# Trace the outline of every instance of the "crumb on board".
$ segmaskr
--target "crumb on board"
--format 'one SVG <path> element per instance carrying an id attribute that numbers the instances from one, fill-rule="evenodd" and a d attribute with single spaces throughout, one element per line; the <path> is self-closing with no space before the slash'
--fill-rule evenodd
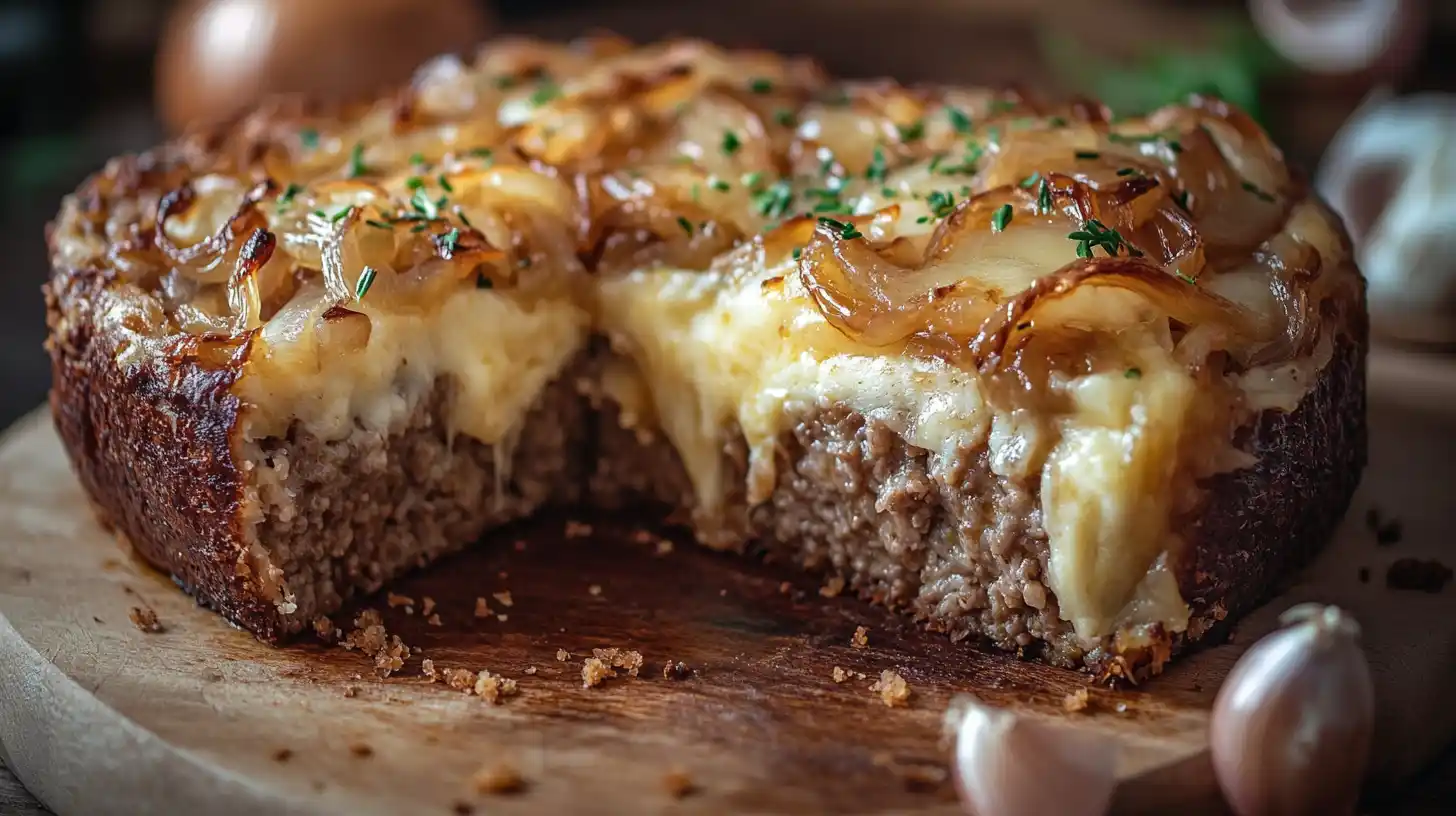
<path id="1" fill-rule="evenodd" d="M 592 535 L 593 529 L 592 525 L 573 520 L 568 520 L 565 525 L 564 532 L 565 538 L 572 539 L 587 537 Z"/>
<path id="2" fill-rule="evenodd" d="M 316 635 L 322 640 L 326 642 L 330 642 L 335 639 L 339 634 L 330 618 L 323 615 L 314 618 L 312 625 Z"/>
<path id="3" fill-rule="evenodd" d="M 436 605 L 435 600 L 429 596 L 423 596 L 422 600 L 421 615 L 429 617 L 434 612 Z"/>
<path id="4" fill-rule="evenodd" d="M 849 675 L 845 670 L 838 666 L 834 666 L 832 672 L 832 678 L 835 683 L 843 683 L 848 679 Z"/>
<path id="5" fill-rule="evenodd" d="M 345 687 L 342 695 L 346 698 L 356 698 L 359 692 L 359 687 L 350 685 Z"/>
<path id="6" fill-rule="evenodd" d="M 364 609 L 355 620 L 355 630 L 350 633 L 341 644 L 345 649 L 352 650 L 356 649 L 374 659 L 377 673 L 382 677 L 387 677 L 394 672 L 400 670 L 409 654 L 409 650 L 399 637 L 389 635 L 382 622 L 382 617 L 378 611 L 373 609 Z"/>
<path id="7" fill-rule="evenodd" d="M 129 617 L 134 626 L 143 633 L 154 634 L 165 631 L 154 610 L 149 607 L 131 607 L 129 611 Z"/>
<path id="8" fill-rule="evenodd" d="M 615 676 L 615 672 L 603 660 L 594 657 L 585 659 L 581 672 L 583 683 L 583 688 L 592 688 L 598 685 L 606 679 Z"/>
<path id="9" fill-rule="evenodd" d="M 513 600 L 511 592 L 507 591 L 493 593 L 493 597 L 504 607 L 509 608 L 513 606 Z"/>
<path id="10" fill-rule="evenodd" d="M 415 602 L 413 598 L 401 594 L 397 594 L 393 592 L 387 592 L 386 598 L 387 604 L 390 608 L 397 608 L 403 606 L 413 606 Z"/>
<path id="11" fill-rule="evenodd" d="M 608 648 L 604 649 L 593 649 L 593 656 L 602 661 L 613 668 L 626 670 L 630 676 L 636 677 L 644 662 L 643 657 L 640 653 L 634 650 L 627 650 L 616 648 Z"/>
<path id="12" fill-rule="evenodd" d="M 475 601 L 474 614 L 475 618 L 484 618 L 493 614 L 492 611 L 484 597 L 477 597 Z"/>
<path id="13" fill-rule="evenodd" d="M 523 670 L 525 675 L 535 675 L 538 670 L 536 666 L 528 666 Z"/>
<path id="14" fill-rule="evenodd" d="M 281 763 L 288 762 L 292 757 L 294 752 L 290 749 L 286 748 L 281 748 L 274 752 L 273 757 L 274 761 Z"/>
<path id="15" fill-rule="evenodd" d="M 571 658 L 570 653 L 563 649 L 558 649 L 555 656 L 557 661 L 561 662 L 565 662 Z"/>
<path id="16" fill-rule="evenodd" d="M 846 584 L 845 580 L 842 576 L 836 575 L 829 578 L 825 585 L 820 588 L 819 593 L 822 597 L 830 598 L 835 597 L 842 593 Z"/>
<path id="17" fill-rule="evenodd" d="M 892 670 L 883 670 L 880 679 L 870 686 L 870 691 L 878 693 L 883 703 L 888 707 L 902 707 L 907 705 L 912 692 L 907 682 L 896 672 Z"/>
<path id="18" fill-rule="evenodd" d="M 1452 569 L 1440 561 L 1432 559 L 1402 558 L 1391 563 L 1387 570 L 1386 579 L 1387 587 L 1395 590 L 1420 591 L 1433 594 L 1440 593 L 1453 576 Z"/>
<path id="19" fill-rule="evenodd" d="M 467 669 L 459 668 L 446 668 L 442 673 L 445 683 L 453 689 L 468 693 L 473 690 L 476 679 L 475 673 Z"/>
<path id="20" fill-rule="evenodd" d="M 670 660 L 664 665 L 663 674 L 664 679 L 679 680 L 686 680 L 692 676 L 693 670 L 681 661 L 674 662 Z"/>
<path id="21" fill-rule="evenodd" d="M 594 597 L 602 595 L 602 587 L 598 584 L 593 584 L 588 587 L 588 593 Z"/>
<path id="22" fill-rule="evenodd" d="M 471 776 L 471 785 L 479 795 L 500 795 L 518 793 L 525 789 L 525 779 L 514 765 L 503 761 L 484 766 Z"/>
<path id="23" fill-rule="evenodd" d="M 679 769 L 672 769 L 664 776 L 663 781 L 664 788 L 669 796 L 675 799 L 682 799 L 692 794 L 697 789 L 691 777 L 686 771 Z"/>
<path id="24" fill-rule="evenodd" d="M 493 674 L 488 671 L 481 671 L 477 676 L 474 686 L 474 693 L 481 698 L 492 704 L 499 704 L 507 697 L 515 696 L 518 692 L 516 680 Z"/>
<path id="25" fill-rule="evenodd" d="M 422 659 L 421 668 L 422 675 L 426 677 L 431 683 L 437 682 L 438 676 L 433 660 L 428 658 Z"/>
<path id="26" fill-rule="evenodd" d="M 443 625 L 441 619 L 438 613 L 434 613 L 427 618 L 427 622 L 429 625 L 438 627 Z"/>
<path id="27" fill-rule="evenodd" d="M 858 626 L 853 635 L 851 641 L 852 648 L 861 649 L 866 648 L 868 644 L 868 629 L 863 626 Z"/>
<path id="28" fill-rule="evenodd" d="M 357 742 L 350 745 L 350 751 L 353 756 L 360 758 L 368 758 L 373 756 L 374 752 L 371 746 L 365 743 Z"/>
<path id="29" fill-rule="evenodd" d="M 1063 708 L 1065 712 L 1072 713 L 1081 712 L 1087 709 L 1090 703 L 1090 694 L 1086 688 L 1079 688 L 1065 695 L 1063 702 Z"/>

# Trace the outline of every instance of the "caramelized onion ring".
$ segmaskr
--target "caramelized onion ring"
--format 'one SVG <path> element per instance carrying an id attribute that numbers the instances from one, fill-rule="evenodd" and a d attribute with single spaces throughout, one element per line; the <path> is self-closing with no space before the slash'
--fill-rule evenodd
<path id="1" fill-rule="evenodd" d="M 166 258 L 179 269 L 199 276 L 211 271 L 241 236 L 253 234 L 259 228 L 266 229 L 269 223 L 256 206 L 273 188 L 272 181 L 263 181 L 248 191 L 237 211 L 212 235 L 185 249 L 177 246 L 166 234 L 165 223 L 170 216 L 184 214 L 197 201 L 192 185 L 187 182 L 163 196 L 159 202 L 154 231 L 154 243 Z"/>

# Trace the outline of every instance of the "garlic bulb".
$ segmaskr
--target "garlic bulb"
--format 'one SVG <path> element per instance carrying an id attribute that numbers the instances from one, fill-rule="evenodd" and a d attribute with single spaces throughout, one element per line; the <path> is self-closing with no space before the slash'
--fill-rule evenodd
<path id="1" fill-rule="evenodd" d="M 1211 723 L 1211 749 L 1215 772 L 1226 799 L 1239 816 L 1354 813 L 1368 757 L 1373 717 L 1373 689 L 1369 668 L 1359 644 L 1359 626 L 1339 608 L 1306 603 L 1288 610 L 1280 619 L 1286 626 L 1256 643 L 1235 666 L 1217 695 Z"/>
<path id="2" fill-rule="evenodd" d="M 1058 725 L 965 700 L 957 700 L 947 712 L 947 730 L 955 736 L 954 780 L 967 812 L 978 816 L 1037 816 L 1048 813 L 1063 816 L 1099 816 L 1107 812 L 1116 783 L 1117 747 L 1108 739 L 1090 731 Z"/>

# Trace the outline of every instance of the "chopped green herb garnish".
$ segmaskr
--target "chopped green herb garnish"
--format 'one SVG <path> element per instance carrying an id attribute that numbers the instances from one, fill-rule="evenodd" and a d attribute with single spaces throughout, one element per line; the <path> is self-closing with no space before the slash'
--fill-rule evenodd
<path id="1" fill-rule="evenodd" d="M 560 95 L 560 88 L 550 79 L 546 77 L 531 95 L 529 99 L 531 106 L 539 107 L 547 104 L 556 98 Z"/>
<path id="2" fill-rule="evenodd" d="M 988 107 L 988 112 L 993 115 L 1013 111 L 1018 107 L 1018 103 L 1007 100 L 993 100 Z"/>
<path id="3" fill-rule="evenodd" d="M 1249 192 L 1264 201 L 1269 202 L 1275 201 L 1275 197 L 1269 193 L 1263 190 L 1251 182 L 1245 180 L 1241 185 L 1245 191 Z"/>
<path id="4" fill-rule="evenodd" d="M 987 133 L 987 143 L 993 146 L 999 146 L 1001 141 L 1002 132 L 999 126 L 988 128 Z"/>
<path id="5" fill-rule="evenodd" d="M 361 300 L 367 293 L 373 284 L 377 273 L 373 267 L 365 265 L 363 268 L 357 281 L 355 290 L 356 300 Z"/>
<path id="6" fill-rule="evenodd" d="M 726 192 L 730 190 L 732 186 L 726 181 L 721 179 L 713 178 L 710 182 L 710 186 L 715 190 L 719 192 Z"/>
<path id="7" fill-rule="evenodd" d="M 329 217 L 325 211 L 321 209 L 317 209 L 312 212 L 312 215 L 320 219 L 324 220 L 328 220 Z"/>
<path id="8" fill-rule="evenodd" d="M 1068 123 L 1068 120 L 1060 116 L 1053 116 L 1048 121 L 1048 125 L 1053 128 L 1059 128 L 1066 127 Z"/>
<path id="9" fill-rule="evenodd" d="M 290 205 L 298 194 L 303 191 L 302 187 L 295 183 L 290 183 L 279 198 L 277 204 L 279 211 Z"/>
<path id="10" fill-rule="evenodd" d="M 514 87 L 518 82 L 516 77 L 509 75 L 499 75 L 492 79 L 494 86 L 498 89 L 505 90 Z"/>
<path id="11" fill-rule="evenodd" d="M 799 261 L 801 258 L 803 250 L 799 247 L 795 247 L 792 252 L 792 257 L 794 261 Z"/>
<path id="12" fill-rule="evenodd" d="M 1139 175 L 1140 171 L 1135 168 L 1128 167 L 1124 168 L 1121 168 L 1116 171 L 1116 176 L 1123 177 L 1135 175 Z"/>
<path id="13" fill-rule="evenodd" d="M 944 157 L 944 153 L 938 153 L 933 156 L 929 165 L 928 166 L 928 172 L 932 173 L 932 174 L 937 172 Z"/>
<path id="14" fill-rule="evenodd" d="M 902 126 L 897 126 L 897 130 L 900 140 L 905 143 L 916 141 L 923 137 L 924 133 L 924 124 L 923 120 L 918 120 L 908 125 Z"/>
<path id="15" fill-rule="evenodd" d="M 1013 216 L 1013 210 L 1011 204 L 1007 203 L 1000 206 L 993 215 L 992 220 L 992 230 L 997 233 L 1002 232 L 1011 221 Z"/>
<path id="16" fill-rule="evenodd" d="M 1052 210 L 1052 200 L 1050 184 L 1047 179 L 1043 178 L 1040 183 L 1037 201 L 1038 212 L 1041 214 L 1049 214 Z"/>
<path id="17" fill-rule="evenodd" d="M 1140 251 L 1128 244 L 1116 229 L 1108 227 L 1097 219 L 1090 219 L 1082 224 L 1082 229 L 1068 234 L 1069 239 L 1078 241 L 1077 254 L 1079 258 L 1090 258 L 1094 256 L 1093 250 L 1099 246 L 1111 257 L 1117 256 L 1122 248 L 1126 248 L 1131 255 L 1141 255 Z"/>
<path id="18" fill-rule="evenodd" d="M 724 132 L 724 134 L 721 145 L 722 152 L 727 155 L 732 155 L 740 149 L 742 142 L 735 132 L 728 130 Z"/>
<path id="19" fill-rule="evenodd" d="M 456 215 L 462 223 L 469 228 L 473 228 L 473 225 L 465 214 L 457 204 L 454 209 Z"/>
<path id="20" fill-rule="evenodd" d="M 435 202 L 429 198 L 422 187 L 416 190 L 410 201 L 410 205 L 413 210 L 421 216 L 428 220 L 432 220 L 438 217 L 438 208 Z"/>
<path id="21" fill-rule="evenodd" d="M 447 259 L 451 257 L 457 248 L 461 233 L 458 228 L 452 228 L 439 239 L 439 245 L 444 254 Z"/>
<path id="22" fill-rule="evenodd" d="M 493 149 L 486 147 L 478 147 L 470 150 L 470 155 L 488 160 L 493 160 Z"/>
<path id="23" fill-rule="evenodd" d="M 301 145 L 306 149 L 312 150 L 317 148 L 319 144 L 319 132 L 313 128 L 306 128 L 299 131 L 299 137 Z"/>
<path id="24" fill-rule="evenodd" d="M 762 171 L 754 171 L 752 172 L 743 174 L 740 179 L 741 183 L 752 190 L 758 187 L 762 181 L 763 177 Z"/>
<path id="25" fill-rule="evenodd" d="M 882 197 L 889 198 L 893 198 L 898 196 L 898 192 L 892 188 L 887 186 L 881 188 L 880 192 Z"/>
<path id="26" fill-rule="evenodd" d="M 765 190 L 755 193 L 753 197 L 753 202 L 756 209 L 762 216 L 775 219 L 782 218 L 792 205 L 793 197 L 792 189 L 788 181 L 780 180 Z"/>
<path id="27" fill-rule="evenodd" d="M 866 170 L 865 178 L 872 182 L 883 182 L 887 176 L 887 162 L 885 154 L 881 146 L 876 146 L 872 155 L 872 158 Z"/>
<path id="28" fill-rule="evenodd" d="M 1185 190 L 1184 191 L 1180 191 L 1173 196 L 1176 203 L 1183 209 L 1191 213 L 1189 192 Z"/>
<path id="29" fill-rule="evenodd" d="M 775 122 L 784 127 L 793 127 L 796 123 L 796 115 L 792 110 L 786 109 L 778 109 L 774 115 Z"/>
<path id="30" fill-rule="evenodd" d="M 927 204 L 931 209 L 933 215 L 938 218 L 942 218 L 948 216 L 954 209 L 954 197 L 951 193 L 937 190 L 930 193 L 927 197 Z"/>
<path id="31" fill-rule="evenodd" d="M 369 226 L 379 229 L 387 230 L 392 229 L 391 225 L 385 222 L 373 219 L 368 219 L 364 222 Z"/>
<path id="32" fill-rule="evenodd" d="M 964 111 L 959 108 L 952 106 L 947 106 L 946 110 L 948 118 L 953 128 L 957 133 L 964 134 L 968 134 L 972 132 L 973 128 L 973 123 L 969 115 Z"/>
<path id="33" fill-rule="evenodd" d="M 427 229 L 429 225 L 425 223 L 420 223 L 410 229 L 411 234 L 416 234 L 422 232 Z"/>
<path id="34" fill-rule="evenodd" d="M 825 225 L 837 232 L 842 239 L 849 240 L 863 236 L 853 223 L 843 222 L 831 218 L 823 217 L 819 217 L 818 223 Z"/>
<path id="35" fill-rule="evenodd" d="M 1039 172 L 1035 172 L 1020 182 L 1019 186 L 1024 189 L 1029 189 L 1037 184 L 1041 179 L 1041 175 Z"/>
<path id="36" fill-rule="evenodd" d="M 439 185 L 446 193 L 453 193 L 455 192 L 453 187 L 447 178 L 444 174 L 440 174 L 437 179 Z"/>
<path id="37" fill-rule="evenodd" d="M 773 82 L 766 78 L 755 78 L 749 81 L 749 89 L 755 94 L 763 95 L 772 92 L 773 88 Z"/>
<path id="38" fill-rule="evenodd" d="M 691 188 L 691 197 L 694 202 L 701 202 L 701 185 L 697 183 L 694 183 Z"/>
<path id="39" fill-rule="evenodd" d="M 424 180 L 417 176 L 411 176 L 406 179 L 405 182 L 406 187 L 411 190 L 417 190 L 422 188 L 425 184 Z"/>
<path id="40" fill-rule="evenodd" d="M 354 207 L 351 206 L 337 212 L 329 218 L 330 222 L 337 223 L 350 215 L 354 211 Z"/>
<path id="41" fill-rule="evenodd" d="M 349 178 L 357 178 L 366 174 L 368 169 L 363 160 L 364 146 L 362 142 L 355 144 L 351 152 L 350 157 L 348 173 Z"/>
<path id="42" fill-rule="evenodd" d="M 1180 271 L 1175 272 L 1175 277 L 1190 285 L 1196 285 L 1196 279 Z"/>
<path id="43" fill-rule="evenodd" d="M 413 165 L 422 165 L 426 163 L 425 158 L 422 153 L 416 152 L 409 157 L 409 162 Z"/>
<path id="44" fill-rule="evenodd" d="M 1135 380 L 1141 378 L 1142 374 L 1141 369 L 1134 367 L 1132 368 L 1128 368 L 1125 372 L 1125 378 Z"/>
<path id="45" fill-rule="evenodd" d="M 678 224 L 688 236 L 692 236 L 694 233 L 694 229 L 692 223 L 685 216 L 680 216 L 676 219 Z"/>
<path id="46" fill-rule="evenodd" d="M 1079 160 L 1094 160 L 1100 158 L 1101 154 L 1095 151 L 1083 151 L 1079 150 L 1074 152 L 1074 157 Z"/>

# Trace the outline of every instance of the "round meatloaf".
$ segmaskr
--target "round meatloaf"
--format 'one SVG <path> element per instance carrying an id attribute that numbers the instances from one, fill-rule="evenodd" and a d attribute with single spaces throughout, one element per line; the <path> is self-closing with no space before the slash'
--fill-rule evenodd
<path id="1" fill-rule="evenodd" d="M 510 39 L 424 66 L 409 86 L 365 102 L 329 106 L 285 97 L 231 122 L 113 162 L 66 199 L 48 234 L 53 270 L 46 291 L 56 428 L 101 518 L 199 600 L 268 641 L 310 629 L 354 597 L 547 506 L 665 505 L 708 546 L 767 555 L 824 573 L 829 584 L 902 611 L 951 636 L 1105 676 L 1137 679 L 1254 606 L 1322 546 L 1349 501 L 1364 463 L 1365 292 L 1342 227 L 1247 114 L 1208 97 L 1125 120 L 1092 101 L 1050 102 L 1012 91 L 833 81 L 811 62 L 678 40 L 641 47 L 601 37 L 565 46 Z"/>

